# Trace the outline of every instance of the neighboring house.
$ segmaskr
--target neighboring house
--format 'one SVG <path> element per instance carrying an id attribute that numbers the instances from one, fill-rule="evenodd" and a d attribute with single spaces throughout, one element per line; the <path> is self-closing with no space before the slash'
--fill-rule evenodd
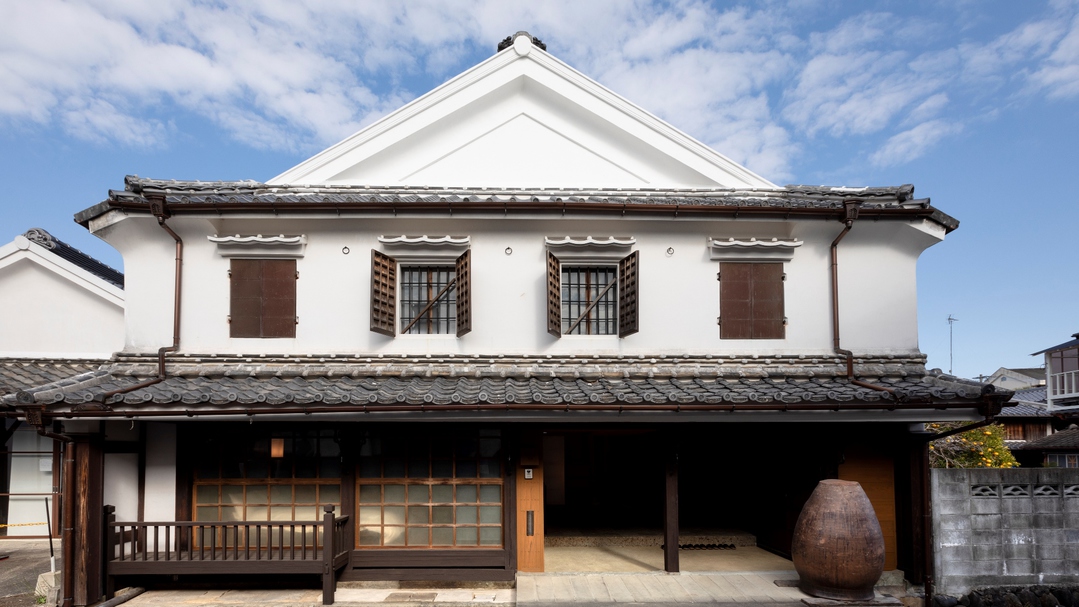
<path id="1" fill-rule="evenodd" d="M 1045 368 L 1034 368 L 1012 369 L 1001 367 L 988 378 L 985 382 L 997 387 L 1009 390 L 1021 390 L 1045 385 Z"/>
<path id="2" fill-rule="evenodd" d="M 1006 446 L 1013 448 L 1024 442 L 1036 440 L 1046 437 L 1053 432 L 1053 427 L 1054 416 L 1048 412 L 1045 401 L 1046 387 L 1036 387 L 1016 391 L 1009 402 L 1009 406 L 1003 409 L 998 416 L 998 421 L 1004 426 Z"/>
<path id="3" fill-rule="evenodd" d="M 1034 356 L 1041 354 L 1045 356 L 1045 368 L 1047 383 L 1046 401 L 1050 411 L 1079 411 L 1079 332 L 1072 335 L 1072 340 L 1063 343 L 1032 354 Z"/>
<path id="4" fill-rule="evenodd" d="M 1025 467 L 1042 467 L 1079 468 L 1079 428 L 1073 423 L 1069 428 L 1039 439 L 1024 443 L 1016 447 L 1010 447 L 1019 463 Z"/>
<path id="5" fill-rule="evenodd" d="M 100 370 L 8 395 L 2 403 L 42 428 L 59 421 L 86 493 L 71 497 L 73 577 L 65 587 L 74 604 L 90 603 L 118 583 L 207 574 L 331 572 L 350 580 L 511 580 L 518 571 L 542 571 L 545 526 L 595 530 L 656 529 L 667 545 L 665 569 L 677 572 L 679 528 L 741 528 L 775 553 L 789 553 L 793 523 L 821 478 L 858 479 L 868 492 L 884 529 L 888 566 L 920 584 L 927 569 L 925 515 L 928 469 L 924 422 L 981 420 L 998 413 L 1011 392 L 926 371 L 916 337 L 916 259 L 959 225 L 907 186 L 875 188 L 777 186 L 642 110 L 548 54 L 539 41 L 519 32 L 496 55 L 351 137 L 265 183 L 169 181 L 136 178 L 75 218 L 124 254 L 129 300 L 124 351 Z M 321 521 L 327 508 L 332 550 L 313 552 L 313 530 L 301 540 L 294 521 Z M 118 451 L 133 455 L 135 466 L 103 457 Z M 122 523 L 102 527 L 107 503 Z M 138 521 L 175 521 L 167 527 L 141 526 Z"/>
<path id="6" fill-rule="evenodd" d="M 124 346 L 124 298 L 122 274 L 52 236 L 44 230 L 35 227 L 0 248 L 0 394 L 8 394 L 96 369 Z M 47 534 L 45 499 L 52 507 L 57 490 L 59 458 L 54 441 L 39 435 L 35 428 L 7 418 L 0 439 L 0 536 L 42 536 Z M 54 534 L 60 528 L 53 524 Z"/>

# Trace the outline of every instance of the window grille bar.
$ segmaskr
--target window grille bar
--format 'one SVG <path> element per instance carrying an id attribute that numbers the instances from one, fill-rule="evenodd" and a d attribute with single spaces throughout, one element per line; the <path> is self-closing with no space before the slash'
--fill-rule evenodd
<path id="1" fill-rule="evenodd" d="M 597 294 L 596 298 L 588 302 L 584 310 L 570 325 L 566 332 L 571 333 L 589 314 L 602 300 L 607 293 L 616 283 L 616 279 L 611 281 Z M 606 309 L 610 305 L 605 305 L 599 312 L 602 314 L 607 311 Z M 606 324 L 610 319 L 606 317 L 602 319 Z M 592 322 L 599 322 L 598 319 Z"/>

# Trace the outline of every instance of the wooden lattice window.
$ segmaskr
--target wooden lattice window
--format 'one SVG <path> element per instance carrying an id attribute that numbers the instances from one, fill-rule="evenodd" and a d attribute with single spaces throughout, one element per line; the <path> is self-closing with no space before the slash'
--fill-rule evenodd
<path id="1" fill-rule="evenodd" d="M 429 439 L 413 436 L 400 436 L 366 439 L 362 448 L 357 483 L 357 547 L 364 549 L 391 548 L 494 548 L 503 547 L 504 495 L 501 441 L 497 433 L 481 431 L 477 436 L 452 439 Z"/>
<path id="2" fill-rule="evenodd" d="M 340 515 L 341 493 L 341 455 L 340 438 L 334 430 L 324 429 L 274 431 L 268 435 L 238 432 L 199 438 L 194 458 L 193 521 L 321 521 L 324 506 L 332 504 Z M 253 535 L 237 539 L 242 544 L 256 545 L 257 538 Z M 264 529 L 260 546 L 269 546 Z M 230 543 L 237 538 L 226 538 Z"/>
<path id="3" fill-rule="evenodd" d="M 621 338 L 639 331 L 638 306 L 638 253 L 634 252 L 619 261 L 617 265 L 579 265 L 563 264 L 549 251 L 547 261 L 547 292 L 548 332 L 554 335 L 619 335 Z"/>
<path id="4" fill-rule="evenodd" d="M 752 263 L 720 262 L 720 339 L 783 339 L 785 335 L 783 268 L 781 263 Z"/>
<path id="5" fill-rule="evenodd" d="M 295 338 L 297 320 L 296 313 L 296 260 L 264 259 L 232 259 L 230 263 L 230 338 Z"/>
<path id="6" fill-rule="evenodd" d="M 399 317 L 401 334 L 441 334 L 452 333 L 461 336 L 471 331 L 470 262 L 470 251 L 466 251 L 456 259 L 453 265 L 445 264 L 398 264 L 397 260 L 378 251 L 372 251 L 372 266 L 371 330 L 389 336 L 396 335 Z M 400 312 L 396 309 L 399 301 L 401 307 Z"/>

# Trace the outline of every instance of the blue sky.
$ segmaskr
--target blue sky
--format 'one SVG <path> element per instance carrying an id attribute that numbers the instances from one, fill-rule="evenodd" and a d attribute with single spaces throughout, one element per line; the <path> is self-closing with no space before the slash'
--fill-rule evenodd
<path id="1" fill-rule="evenodd" d="M 954 315 L 954 371 L 961 376 L 988 374 L 1000 366 L 1038 366 L 1029 354 L 1079 333 L 1079 272 L 1075 263 L 1079 210 L 1075 167 L 1079 154 L 1079 2 L 964 1 L 850 2 L 806 0 L 752 3 L 590 1 L 356 2 L 351 0 L 285 1 L 0 0 L 0 174 L 6 187 L 0 202 L 0 243 L 37 226 L 106 262 L 122 268 L 120 255 L 72 222 L 72 214 L 105 199 L 108 189 L 122 189 L 124 175 L 184 179 L 268 179 L 488 57 L 500 39 L 522 28 L 545 40 L 551 53 L 698 139 L 777 183 L 916 186 L 916 194 L 962 221 L 961 228 L 924 254 L 919 264 L 920 341 L 931 366 L 949 369 L 948 314 Z"/>

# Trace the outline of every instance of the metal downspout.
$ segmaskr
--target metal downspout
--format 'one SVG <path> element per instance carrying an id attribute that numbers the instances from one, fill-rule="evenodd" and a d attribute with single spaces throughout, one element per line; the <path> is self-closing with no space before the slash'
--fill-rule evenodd
<path id="1" fill-rule="evenodd" d="M 853 355 L 851 351 L 841 348 L 840 329 L 838 274 L 838 245 L 851 229 L 854 222 L 857 218 L 861 201 L 857 200 L 848 200 L 843 202 L 845 210 L 844 228 L 832 243 L 830 248 L 831 260 L 832 314 L 833 336 L 833 348 L 836 353 L 845 356 L 847 377 L 848 381 L 855 385 L 896 395 L 894 389 L 881 386 L 855 379 L 854 374 Z"/>
<path id="2" fill-rule="evenodd" d="M 157 377 L 140 383 L 104 393 L 96 399 L 103 403 L 113 396 L 124 394 L 160 383 L 166 379 L 165 353 L 178 351 L 180 343 L 182 276 L 183 256 L 183 241 L 165 222 L 164 201 L 159 204 L 152 204 L 151 209 L 154 213 L 160 226 L 175 240 L 174 294 L 173 331 L 172 345 L 158 349 L 158 370 Z"/>

